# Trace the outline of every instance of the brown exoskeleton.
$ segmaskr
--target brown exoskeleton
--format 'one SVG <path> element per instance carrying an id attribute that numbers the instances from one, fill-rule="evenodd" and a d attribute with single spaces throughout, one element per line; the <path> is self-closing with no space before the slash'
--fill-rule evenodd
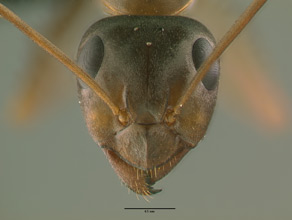
<path id="1" fill-rule="evenodd" d="M 136 4 L 131 1 L 104 1 L 105 5 L 116 14 L 128 14 L 120 16 L 110 17 L 97 22 L 89 28 L 82 39 L 79 49 L 77 62 L 81 69 L 41 36 L 24 24 L 1 4 L 1 14 L 21 29 L 34 40 L 71 69 L 80 78 L 78 82 L 80 99 L 81 104 L 90 133 L 97 144 L 102 148 L 116 172 L 125 184 L 136 193 L 144 195 L 154 194 L 161 191 L 151 188 L 154 183 L 168 174 L 190 149 L 194 148 L 204 135 L 212 115 L 215 104 L 218 86 L 219 70 L 219 63 L 217 59 L 227 46 L 248 22 L 265 1 L 261 0 L 253 2 L 246 12 L 221 42 L 215 48 L 215 41 L 211 33 L 200 23 L 192 19 L 176 16 L 170 16 L 178 13 L 188 6 L 192 1 L 175 1 L 174 8 L 169 7 L 168 1 L 140 2 Z M 129 7 L 130 3 L 136 7 Z"/>

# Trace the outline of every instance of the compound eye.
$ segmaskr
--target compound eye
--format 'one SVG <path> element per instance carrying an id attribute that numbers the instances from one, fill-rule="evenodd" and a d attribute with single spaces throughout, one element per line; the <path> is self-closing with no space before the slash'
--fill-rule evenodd
<path id="1" fill-rule="evenodd" d="M 100 68 L 104 55 L 104 46 L 102 41 L 100 37 L 98 36 L 93 36 L 85 42 L 85 44 L 80 47 L 78 53 L 77 64 L 94 79 L 96 76 Z M 78 80 L 80 84 L 83 88 L 87 88 L 87 84 L 86 86 L 85 83 L 80 80 Z"/>
<path id="2" fill-rule="evenodd" d="M 212 45 L 205 39 L 203 38 L 198 38 L 200 39 L 196 40 L 193 46 L 192 55 L 194 64 L 197 71 L 205 60 L 206 60 L 211 53 L 213 49 Z M 219 76 L 219 71 L 220 67 L 218 59 L 210 68 L 209 70 L 203 79 L 202 82 L 204 86 L 207 90 L 212 90 L 216 88 Z"/>

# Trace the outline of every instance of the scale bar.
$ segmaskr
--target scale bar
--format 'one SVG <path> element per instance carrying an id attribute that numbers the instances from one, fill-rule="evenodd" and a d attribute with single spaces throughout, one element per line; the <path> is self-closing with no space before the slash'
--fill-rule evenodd
<path id="1" fill-rule="evenodd" d="M 174 210 L 177 208 L 123 208 L 126 210 Z"/>

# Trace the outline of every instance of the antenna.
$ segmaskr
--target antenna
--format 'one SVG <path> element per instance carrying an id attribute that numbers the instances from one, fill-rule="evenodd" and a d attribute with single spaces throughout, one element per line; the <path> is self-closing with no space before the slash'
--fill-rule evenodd
<path id="1" fill-rule="evenodd" d="M 259 10 L 268 0 L 254 0 L 243 13 L 224 36 L 221 40 L 215 47 L 213 51 L 200 67 L 196 75 L 192 81 L 189 87 L 182 97 L 179 100 L 176 106 L 166 116 L 166 120 L 172 120 L 168 123 L 174 122 L 175 116 L 179 114 L 186 101 L 189 99 L 196 88 L 198 84 L 204 77 L 213 63 L 220 57 L 225 50 L 246 26 Z"/>
<path id="2" fill-rule="evenodd" d="M 31 39 L 38 45 L 47 52 L 54 57 L 64 65 L 70 70 L 79 78 L 91 88 L 110 108 L 114 115 L 119 116 L 119 121 L 123 122 L 127 121 L 127 115 L 125 111 L 121 110 L 112 102 L 110 98 L 96 82 L 84 71 L 73 61 L 68 57 L 58 48 L 47 39 L 28 25 L 14 13 L 2 4 L 0 2 L 0 18 L 1 16 L 13 24 L 21 31 Z"/>

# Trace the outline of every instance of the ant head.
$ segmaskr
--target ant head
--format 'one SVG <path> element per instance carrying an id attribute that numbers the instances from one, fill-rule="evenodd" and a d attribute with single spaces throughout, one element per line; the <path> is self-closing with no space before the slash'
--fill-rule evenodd
<path id="1" fill-rule="evenodd" d="M 219 73 L 219 62 L 216 61 L 192 94 L 191 98 L 185 103 L 180 114 L 176 116 L 174 121 L 170 122 L 166 115 L 178 102 L 181 97 L 188 88 L 198 69 L 211 52 L 215 44 L 213 36 L 201 23 L 184 17 L 117 16 L 104 19 L 91 26 L 82 39 L 78 53 L 78 63 L 103 89 L 120 109 L 130 117 L 116 117 L 108 107 L 90 88 L 79 81 L 79 92 L 83 110 L 90 133 L 98 145 L 102 147 L 119 176 L 129 187 L 139 194 L 144 191 L 155 192 L 147 186 L 153 184 L 170 172 L 173 168 L 191 148 L 195 147 L 205 134 L 214 109 L 217 94 Z"/>

